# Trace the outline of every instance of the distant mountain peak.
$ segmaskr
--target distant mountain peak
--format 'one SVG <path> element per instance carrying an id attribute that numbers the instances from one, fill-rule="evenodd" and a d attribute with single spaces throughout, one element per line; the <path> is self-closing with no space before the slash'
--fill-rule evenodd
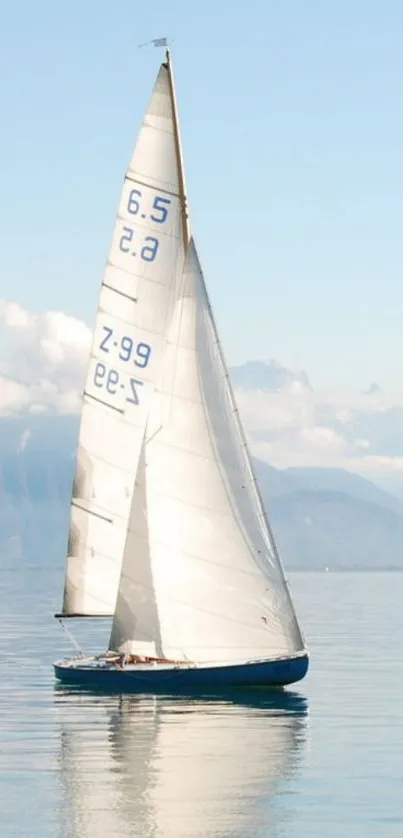
<path id="1" fill-rule="evenodd" d="M 293 371 L 283 366 L 273 358 L 266 361 L 260 360 L 250 360 L 239 366 L 231 368 L 230 373 L 234 386 L 247 390 L 260 390 L 268 392 L 280 392 L 297 393 L 308 390 L 313 390 L 305 371 Z"/>
<path id="2" fill-rule="evenodd" d="M 363 394 L 369 396 L 376 395 L 380 395 L 382 394 L 382 390 L 379 385 L 375 382 L 372 382 L 370 386 L 367 390 L 365 390 Z"/>

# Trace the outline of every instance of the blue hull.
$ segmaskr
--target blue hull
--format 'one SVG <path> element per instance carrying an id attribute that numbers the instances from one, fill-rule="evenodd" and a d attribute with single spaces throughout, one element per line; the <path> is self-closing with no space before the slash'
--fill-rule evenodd
<path id="1" fill-rule="evenodd" d="M 198 691 L 227 688 L 256 687 L 281 687 L 292 684 L 304 678 L 308 670 L 309 658 L 306 654 L 293 658 L 227 666 L 211 667 L 160 669 L 156 668 L 139 670 L 129 669 L 120 670 L 113 667 L 81 666 L 66 666 L 61 663 L 54 664 L 55 676 L 66 685 L 97 691 L 115 691 L 127 693 L 162 692 L 166 694 L 178 694 L 190 691 Z"/>

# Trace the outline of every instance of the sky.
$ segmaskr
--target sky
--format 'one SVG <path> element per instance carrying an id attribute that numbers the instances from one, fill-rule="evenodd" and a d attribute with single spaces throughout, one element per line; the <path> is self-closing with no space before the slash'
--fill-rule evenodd
<path id="1" fill-rule="evenodd" d="M 155 49 L 137 49 L 138 44 L 163 35 L 171 40 L 180 117 L 191 221 L 229 365 L 257 358 L 275 358 L 284 365 L 305 370 L 316 390 L 359 391 L 375 381 L 387 390 L 403 392 L 403 116 L 401 87 L 403 74 L 403 4 L 397 0 L 269 0 L 192 2 L 156 0 L 151 4 L 129 0 L 13 1 L 1 0 L 0 67 L 2 81 L 0 97 L 0 298 L 46 317 L 46 311 L 60 311 L 92 326 L 124 173 L 163 53 Z"/>

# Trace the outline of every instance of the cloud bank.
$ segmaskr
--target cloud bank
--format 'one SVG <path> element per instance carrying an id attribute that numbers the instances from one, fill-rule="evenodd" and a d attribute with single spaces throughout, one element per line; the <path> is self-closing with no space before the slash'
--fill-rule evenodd
<path id="1" fill-rule="evenodd" d="M 293 392 L 289 389 L 271 392 L 264 388 L 251 390 L 236 388 L 237 401 L 242 415 L 254 455 L 279 468 L 312 466 L 341 467 L 370 476 L 380 473 L 403 473 L 403 396 L 393 398 L 379 392 L 341 397 L 335 394 L 315 393 L 311 388 Z"/>
<path id="2" fill-rule="evenodd" d="M 29 313 L 16 303 L 1 300 L 0 305 L 0 415 L 9 415 L 24 411 L 34 413 L 51 411 L 64 414 L 78 412 L 91 338 L 91 330 L 81 321 L 57 311 L 38 314 Z"/>

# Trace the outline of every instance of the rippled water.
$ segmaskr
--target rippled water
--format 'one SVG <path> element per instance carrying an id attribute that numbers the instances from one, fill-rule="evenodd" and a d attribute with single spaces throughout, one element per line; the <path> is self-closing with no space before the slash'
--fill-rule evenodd
<path id="1" fill-rule="evenodd" d="M 403 574 L 299 574 L 290 579 L 312 656 L 310 675 L 285 697 L 243 696 L 204 701 L 145 697 L 95 697 L 55 688 L 51 661 L 72 651 L 68 639 L 51 616 L 60 599 L 61 571 L 22 566 L 0 571 L 1 632 L 0 637 L 0 838 L 210 838 L 280 838 L 401 837 L 403 833 L 403 610 Z M 98 651 L 106 645 L 107 625 L 81 625 L 78 636 L 86 650 Z"/>

